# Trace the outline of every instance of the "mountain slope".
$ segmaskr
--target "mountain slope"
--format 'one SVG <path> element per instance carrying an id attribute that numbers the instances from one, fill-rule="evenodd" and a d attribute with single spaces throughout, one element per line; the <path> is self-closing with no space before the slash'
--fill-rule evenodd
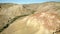
<path id="1" fill-rule="evenodd" d="M 40 12 L 52 12 L 53 13 L 57 12 L 60 15 L 60 2 L 45 2 L 45 3 L 36 3 L 36 4 L 10 4 L 10 3 L 6 3 L 6 4 L 4 3 L 4 4 L 0 4 L 0 31 L 1 31 L 1 34 L 8 34 L 9 33 L 9 34 L 17 33 L 20 34 L 20 33 L 25 34 L 25 32 L 24 33 L 21 32 L 26 31 L 25 29 L 23 29 L 20 31 L 20 29 L 19 29 L 20 27 L 19 26 L 21 26 L 21 27 L 26 27 L 24 25 L 26 25 L 27 21 L 23 21 L 32 14 L 40 13 Z M 60 32 L 57 32 L 56 34 L 59 34 Z M 29 34 L 32 32 L 30 31 L 30 33 L 27 33 L 28 31 L 26 33 Z M 24 22 L 24 24 L 22 24 L 22 22 Z M 15 29 L 17 29 L 16 31 Z M 35 29 L 33 29 L 35 31 Z M 26 17 L 26 16 L 28 16 Z M 15 21 L 15 20 L 17 20 Z M 11 28 L 11 27 L 13 27 Z M 16 28 L 14 29 L 14 28 Z M 10 30 L 12 30 L 10 31 Z M 22 17 L 22 18 L 21 18 Z M 30 18 L 29 18 L 30 19 Z M 33 20 L 33 19 L 32 19 Z M 17 22 L 16 22 L 17 21 Z M 20 24 L 21 23 L 21 24 Z M 9 26 L 8 26 L 9 25 Z M 18 26 L 18 27 L 17 26 Z M 14 32 L 13 32 L 14 31 Z M 33 31 L 32 31 L 33 32 Z"/>

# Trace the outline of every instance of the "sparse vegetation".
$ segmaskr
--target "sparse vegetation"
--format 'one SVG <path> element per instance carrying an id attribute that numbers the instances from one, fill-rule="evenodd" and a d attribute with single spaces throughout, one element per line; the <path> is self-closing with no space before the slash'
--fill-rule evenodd
<path id="1" fill-rule="evenodd" d="M 22 33 L 22 30 L 25 30 L 26 31 L 25 29 L 26 28 L 25 25 L 27 24 L 25 22 L 27 21 L 24 19 L 27 18 L 26 16 L 28 16 L 29 17 L 29 16 L 37 13 L 44 12 L 45 11 L 46 12 L 47 11 L 48 12 L 49 11 L 49 12 L 57 12 L 60 15 L 60 2 L 44 2 L 44 3 L 35 3 L 35 4 L 14 4 L 14 3 L 0 3 L 0 20 L 1 22 L 0 22 L 0 32 L 1 34 L 14 34 L 15 32 L 18 33 L 18 34 L 21 33 L 21 34 L 25 34 L 25 32 L 24 33 Z M 53 34 L 56 33 L 56 34 L 60 34 L 60 30 L 58 32 L 55 32 Z M 20 30 L 20 28 L 22 28 L 22 30 L 21 31 L 19 31 L 19 33 L 17 32 L 18 31 L 18 28 Z M 31 33 L 29 33 L 28 31 L 26 32 L 27 34 L 31 34 Z M 17 29 L 16 31 L 13 28 Z M 17 26 L 17 25 L 20 25 L 20 26 Z M 11 28 L 11 30 L 9 30 Z M 36 31 L 33 29 L 34 31 Z M 16 28 L 16 27 L 18 27 Z M 11 31 L 11 30 L 13 30 Z M 22 18 L 22 19 L 21 19 Z M 25 20 L 25 21 L 24 20 Z M 21 22 L 22 22 L 22 23 Z M 23 22 L 24 22 L 24 23 Z M 22 23 L 23 23 L 23 24 Z M 16 24 L 17 24 L 17 25 Z M 28 33 L 27 32 L 28 32 Z"/>

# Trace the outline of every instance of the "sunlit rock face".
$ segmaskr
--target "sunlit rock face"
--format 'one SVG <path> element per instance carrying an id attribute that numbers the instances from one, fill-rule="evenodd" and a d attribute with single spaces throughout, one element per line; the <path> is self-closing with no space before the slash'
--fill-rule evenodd
<path id="1" fill-rule="evenodd" d="M 59 27 L 60 29 L 59 25 L 60 27 L 60 17 L 56 12 L 52 13 L 54 12 L 40 12 L 42 13 L 38 13 L 33 15 L 29 18 L 28 17 L 27 25 L 30 27 L 35 28 L 33 29 L 32 30 L 36 29 L 35 30 L 37 31 L 34 33 L 39 34 L 53 34 L 55 32 L 60 30 Z M 28 29 L 29 29 L 29 28 L 28 27 Z"/>
<path id="2" fill-rule="evenodd" d="M 7 28 L 3 31 L 2 30 L 1 34 L 54 34 L 52 33 L 58 34 L 56 32 L 58 31 L 59 33 L 60 28 L 59 30 L 60 26 L 59 28 L 60 24 L 60 15 L 59 17 L 58 13 L 54 12 L 39 12 L 41 13 L 32 14 L 34 15 L 26 16 L 26 17 L 22 19 L 18 19 L 15 21 L 13 22 L 15 23 L 13 23 Z"/>

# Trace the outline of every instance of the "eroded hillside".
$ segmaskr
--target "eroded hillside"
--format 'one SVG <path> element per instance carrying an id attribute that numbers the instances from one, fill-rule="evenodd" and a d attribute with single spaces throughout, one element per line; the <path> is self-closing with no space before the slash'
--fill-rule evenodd
<path id="1" fill-rule="evenodd" d="M 60 16 L 60 2 L 45 2 L 45 3 L 36 3 L 36 4 L 10 4 L 10 3 L 2 3 L 0 4 L 0 32 L 1 34 L 35 34 L 35 33 L 32 33 L 32 32 L 36 32 L 37 30 L 34 29 L 35 27 L 31 27 L 32 29 L 31 31 L 29 29 L 30 29 L 30 27 L 27 28 L 26 23 L 27 23 L 27 21 L 31 18 L 28 18 L 31 17 L 31 15 L 37 14 L 37 13 L 40 13 L 40 12 L 51 12 L 51 13 L 55 13 L 56 12 Z M 60 31 L 57 33 L 56 34 L 59 34 L 60 33 Z M 41 34 L 38 32 L 38 33 L 36 33 L 36 34 Z M 27 29 L 25 30 L 26 27 Z M 52 32 L 51 34 L 53 34 Z M 32 20 L 34 20 L 32 19 Z M 20 26 L 20 27 L 19 27 Z M 22 29 L 21 28 L 22 28 Z M 28 30 L 27 29 L 28 29 Z M 43 34 L 44 34 L 44 33 Z"/>

